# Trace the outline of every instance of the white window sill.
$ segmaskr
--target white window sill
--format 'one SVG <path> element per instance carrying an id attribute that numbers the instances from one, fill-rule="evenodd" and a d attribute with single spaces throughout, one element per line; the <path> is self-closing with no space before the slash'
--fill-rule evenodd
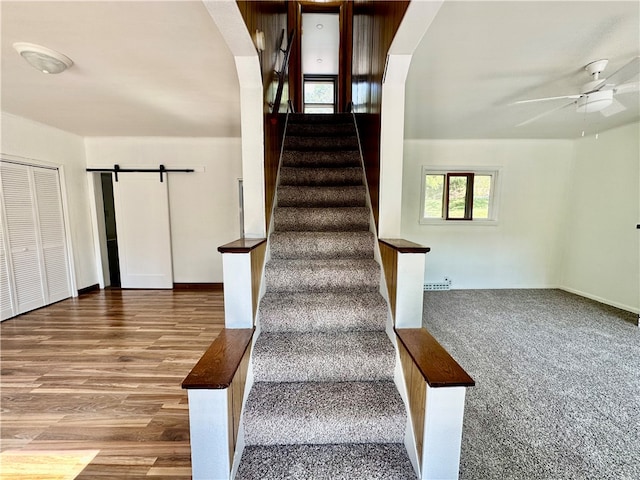
<path id="1" fill-rule="evenodd" d="M 495 227 L 499 225 L 498 220 L 483 219 L 465 220 L 455 220 L 433 219 L 424 219 L 424 218 L 419 221 L 419 225 L 442 226 L 468 226 L 477 227 L 481 226 L 486 227 Z"/>

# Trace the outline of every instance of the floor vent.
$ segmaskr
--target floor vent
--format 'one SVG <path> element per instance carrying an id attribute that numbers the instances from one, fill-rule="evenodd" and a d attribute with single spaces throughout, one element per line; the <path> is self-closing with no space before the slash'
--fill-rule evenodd
<path id="1" fill-rule="evenodd" d="M 450 283 L 448 282 L 441 282 L 437 283 L 425 283 L 424 286 L 424 291 L 439 291 L 450 290 Z"/>

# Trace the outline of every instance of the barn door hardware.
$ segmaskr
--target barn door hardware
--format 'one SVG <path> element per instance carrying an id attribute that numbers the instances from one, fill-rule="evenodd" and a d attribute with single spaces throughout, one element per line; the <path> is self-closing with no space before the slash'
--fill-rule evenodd
<path id="1" fill-rule="evenodd" d="M 176 172 L 185 173 L 190 173 L 194 172 L 194 169 L 169 169 L 165 168 L 165 166 L 161 164 L 158 169 L 133 169 L 121 168 L 118 164 L 114 164 L 114 168 L 110 169 L 100 168 L 87 168 L 86 171 L 89 172 L 110 172 L 114 173 L 115 181 L 118 182 L 118 175 L 121 173 L 139 173 L 143 172 L 148 173 L 156 172 L 160 174 L 160 182 L 163 182 L 165 172 L 166 173 L 172 173 Z"/>

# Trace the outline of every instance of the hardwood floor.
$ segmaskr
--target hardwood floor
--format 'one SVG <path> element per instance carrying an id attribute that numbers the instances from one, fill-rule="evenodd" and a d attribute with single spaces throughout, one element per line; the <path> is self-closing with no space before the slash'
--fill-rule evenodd
<path id="1" fill-rule="evenodd" d="M 97 454 L 76 478 L 81 479 L 166 478 L 177 479 L 191 477 L 187 394 L 181 387 L 182 381 L 224 326 L 223 292 L 180 290 L 176 291 L 104 290 L 61 302 L 0 323 L 1 401 L 0 440 L 3 456 L 17 450 L 35 453 L 98 450 Z"/>

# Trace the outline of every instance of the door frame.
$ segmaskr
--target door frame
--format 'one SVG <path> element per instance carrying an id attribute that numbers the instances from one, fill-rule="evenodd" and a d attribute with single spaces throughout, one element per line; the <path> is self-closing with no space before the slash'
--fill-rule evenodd
<path id="1" fill-rule="evenodd" d="M 301 56 L 302 38 L 302 13 L 339 13 L 340 40 L 339 47 L 339 71 L 337 85 L 337 92 L 336 113 L 344 112 L 351 101 L 352 39 L 352 17 L 353 7 L 351 1 L 335 1 L 317 2 L 306 0 L 297 0 L 288 2 L 288 28 L 290 32 L 295 29 L 296 33 L 291 48 L 289 68 L 289 85 L 290 97 L 297 112 L 303 112 L 303 77 Z"/>
<path id="2" fill-rule="evenodd" d="M 68 205 L 68 190 L 66 184 L 66 177 L 64 165 L 54 162 L 4 153 L 0 153 L 0 159 L 9 162 L 39 168 L 57 169 L 60 190 L 61 202 L 67 258 L 67 265 L 69 277 L 69 285 L 71 292 L 71 298 L 78 296 L 77 282 L 72 238 L 70 217 Z M 15 293 L 12 286 L 12 302 L 15 302 Z M 6 227 L 5 220 L 3 215 L 2 223 L 3 229 Z M 10 279 L 13 274 L 9 271 Z M 7 262 L 12 262 L 9 257 Z"/>

